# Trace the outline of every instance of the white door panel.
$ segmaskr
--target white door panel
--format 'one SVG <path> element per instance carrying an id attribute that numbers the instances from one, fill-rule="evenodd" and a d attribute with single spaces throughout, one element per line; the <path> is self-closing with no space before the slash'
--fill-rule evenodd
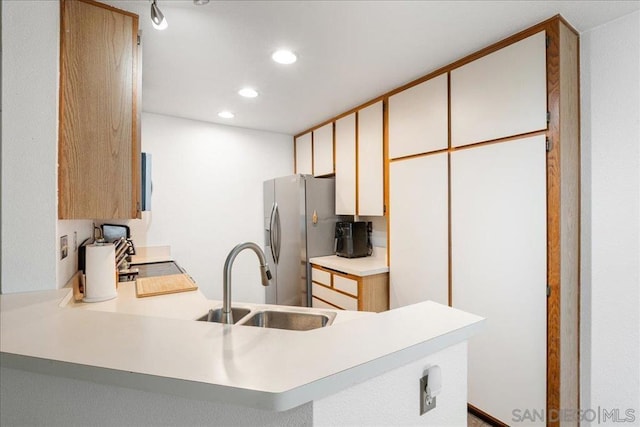
<path id="1" fill-rule="evenodd" d="M 384 215 L 383 189 L 384 185 L 383 176 L 383 106 L 381 101 L 358 111 L 358 215 L 379 216 Z"/>
<path id="2" fill-rule="evenodd" d="M 507 423 L 511 422 L 513 409 L 546 408 L 546 189 L 545 136 L 537 136 L 523 139 L 456 151 L 451 154 L 452 234 L 452 302 L 454 307 L 488 318 L 485 331 L 469 339 L 469 403 Z"/>
<path id="3" fill-rule="evenodd" d="M 330 123 L 322 127 L 313 131 L 313 171 L 315 176 L 322 176 L 332 174 L 334 173 L 333 151 L 333 123 Z"/>
<path id="4" fill-rule="evenodd" d="M 448 148 L 448 98 L 447 75 L 446 73 L 389 97 L 389 158 L 395 158 L 444 149 Z"/>
<path id="5" fill-rule="evenodd" d="M 547 125 L 546 120 L 547 104 L 546 93 L 546 39 L 543 31 L 456 69 L 451 72 L 451 130 L 452 146 L 461 146 L 545 129 Z"/>
<path id="6" fill-rule="evenodd" d="M 295 154 L 296 162 L 296 173 L 301 174 L 312 174 L 312 133 L 307 133 L 295 139 L 295 146 L 296 150 Z"/>
<path id="7" fill-rule="evenodd" d="M 448 198 L 447 153 L 442 153 L 428 156 L 394 162 L 390 164 L 390 304 L 391 309 L 427 300 L 432 300 L 442 304 L 448 305 Z"/>
<path id="8" fill-rule="evenodd" d="M 336 195 L 336 215 L 356 215 L 356 129 L 355 112 L 349 115 L 336 121 L 335 147 L 336 153 L 335 175 Z"/>

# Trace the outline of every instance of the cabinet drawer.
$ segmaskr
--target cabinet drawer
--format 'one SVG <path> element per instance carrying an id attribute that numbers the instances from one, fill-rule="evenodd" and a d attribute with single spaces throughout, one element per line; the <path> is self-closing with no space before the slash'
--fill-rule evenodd
<path id="1" fill-rule="evenodd" d="M 334 288 L 352 295 L 356 298 L 358 295 L 358 284 L 357 280 L 341 276 L 334 274 L 333 277 L 333 286 Z"/>
<path id="2" fill-rule="evenodd" d="M 327 286 L 331 286 L 331 275 L 329 272 L 322 270 L 314 268 L 312 268 L 312 280 L 318 283 L 319 283 L 323 284 Z"/>
<path id="3" fill-rule="evenodd" d="M 312 307 L 315 308 L 320 308 L 331 309 L 335 310 L 337 307 L 334 306 L 329 304 L 324 301 L 321 300 L 314 297 L 312 299 Z"/>
<path id="4" fill-rule="evenodd" d="M 358 303 L 356 298 L 353 298 L 343 294 L 324 287 L 313 282 L 312 287 L 312 295 L 319 298 L 324 300 L 329 303 L 343 309 L 357 311 L 358 307 Z"/>

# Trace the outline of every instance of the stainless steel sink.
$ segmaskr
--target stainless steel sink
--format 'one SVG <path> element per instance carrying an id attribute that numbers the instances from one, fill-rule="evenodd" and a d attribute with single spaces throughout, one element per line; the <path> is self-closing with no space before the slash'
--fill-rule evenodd
<path id="1" fill-rule="evenodd" d="M 222 323 L 222 307 L 217 309 L 213 309 L 203 316 L 197 319 L 199 321 L 204 321 Z M 232 307 L 231 311 L 233 316 L 234 324 L 249 314 L 250 310 L 246 308 Z"/>
<path id="2" fill-rule="evenodd" d="M 310 330 L 323 327 L 329 325 L 333 319 L 324 314 L 298 312 L 282 311 L 265 310 L 257 312 L 241 323 L 242 325 L 291 330 L 302 331 Z"/>

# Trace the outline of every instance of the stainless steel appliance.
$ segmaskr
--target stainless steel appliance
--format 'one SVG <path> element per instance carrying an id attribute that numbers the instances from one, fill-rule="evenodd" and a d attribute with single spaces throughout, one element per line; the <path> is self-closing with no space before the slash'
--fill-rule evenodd
<path id="1" fill-rule="evenodd" d="M 266 288 L 266 303 L 271 304 L 302 306 L 311 306 L 311 284 L 309 258 L 334 254 L 334 236 L 335 224 L 339 219 L 335 214 L 335 183 L 333 178 L 316 178 L 306 175 L 294 175 L 264 181 L 264 196 L 265 252 L 272 275 L 271 286 Z"/>
<path id="2" fill-rule="evenodd" d="M 371 222 L 357 221 L 342 221 L 336 223 L 335 230 L 335 252 L 337 256 L 349 258 L 365 257 L 372 255 L 372 246 L 370 237 L 372 225 Z"/>

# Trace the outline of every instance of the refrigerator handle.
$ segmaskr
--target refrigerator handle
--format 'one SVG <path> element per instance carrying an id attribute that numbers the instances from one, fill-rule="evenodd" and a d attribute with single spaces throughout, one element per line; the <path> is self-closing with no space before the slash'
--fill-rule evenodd
<path id="1" fill-rule="evenodd" d="M 276 262 L 277 263 L 279 259 L 281 246 L 281 225 L 278 205 L 276 202 L 274 211 L 275 215 L 276 235 L 276 244 L 275 248 Z"/>
<path id="2" fill-rule="evenodd" d="M 269 227 L 269 231 L 270 245 L 269 245 L 272 257 L 277 266 L 278 262 L 274 246 L 277 244 L 276 243 L 274 231 L 275 225 L 275 216 L 277 205 L 274 201 L 271 212 L 270 216 Z"/>

